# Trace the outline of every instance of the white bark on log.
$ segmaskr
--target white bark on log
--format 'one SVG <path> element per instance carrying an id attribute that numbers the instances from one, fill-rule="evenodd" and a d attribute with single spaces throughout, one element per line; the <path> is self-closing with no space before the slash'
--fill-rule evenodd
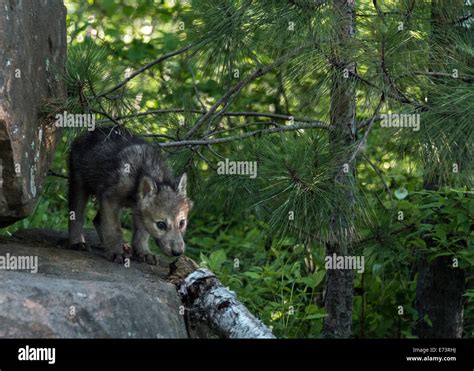
<path id="1" fill-rule="evenodd" d="M 237 300 L 235 293 L 223 286 L 213 273 L 206 269 L 200 268 L 189 274 L 181 283 L 178 291 L 183 301 L 196 318 L 205 322 L 221 337 L 226 338 L 275 338 L 271 331 L 259 320 L 252 315 L 244 305 Z"/>

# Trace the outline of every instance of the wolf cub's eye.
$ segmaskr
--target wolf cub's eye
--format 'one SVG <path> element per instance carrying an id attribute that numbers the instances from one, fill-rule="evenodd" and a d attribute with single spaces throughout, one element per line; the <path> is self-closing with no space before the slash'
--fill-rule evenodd
<path id="1" fill-rule="evenodd" d="M 167 228 L 167 226 L 165 222 L 159 221 L 161 222 L 157 222 L 156 224 L 158 229 L 162 230 L 166 230 Z"/>
<path id="2" fill-rule="evenodd" d="M 184 228 L 185 224 L 186 224 L 186 220 L 185 219 L 181 219 L 183 220 L 180 220 L 179 224 L 179 228 L 181 229 Z"/>

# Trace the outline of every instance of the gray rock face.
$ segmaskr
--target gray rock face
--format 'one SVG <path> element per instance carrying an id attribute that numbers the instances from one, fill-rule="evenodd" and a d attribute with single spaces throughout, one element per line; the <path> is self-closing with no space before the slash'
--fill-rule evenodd
<path id="1" fill-rule="evenodd" d="M 181 303 L 174 285 L 163 280 L 169 269 L 166 263 L 156 266 L 149 265 L 132 261 L 129 268 L 107 261 L 102 250 L 94 247 L 92 253 L 67 250 L 56 246 L 58 240 L 66 238 L 66 234 L 44 230 L 26 230 L 17 232 L 13 237 L 0 236 L 0 322 L 0 338 L 28 338 L 32 337 L 49 338 L 181 338 L 188 337 L 184 319 L 179 310 Z M 2 257 L 29 256 L 38 257 L 38 273 L 32 273 L 28 270 L 11 270 L 1 269 Z"/>
<path id="2" fill-rule="evenodd" d="M 0 226 L 6 226 L 28 215 L 34 207 L 41 190 L 43 181 L 48 169 L 58 136 L 58 132 L 51 119 L 44 114 L 46 105 L 62 101 L 65 97 L 65 88 L 62 76 L 66 60 L 66 29 L 65 24 L 66 10 L 61 0 L 0 0 Z"/>

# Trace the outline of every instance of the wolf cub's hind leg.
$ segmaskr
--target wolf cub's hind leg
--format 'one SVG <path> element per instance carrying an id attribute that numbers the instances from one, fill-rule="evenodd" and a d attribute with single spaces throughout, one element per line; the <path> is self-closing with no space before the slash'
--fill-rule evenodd
<path id="1" fill-rule="evenodd" d="M 71 169 L 71 172 L 69 178 L 69 204 L 68 227 L 69 240 L 68 242 L 69 248 L 77 250 L 90 250 L 90 248 L 86 245 L 83 230 L 83 226 L 85 215 L 85 209 L 89 195 L 86 191 L 80 176 L 78 175 Z"/>
<path id="2" fill-rule="evenodd" d="M 134 212 L 133 218 L 134 222 L 134 229 L 132 243 L 132 249 L 133 259 L 141 262 L 145 262 L 152 265 L 157 265 L 157 260 L 156 256 L 151 253 L 148 246 L 149 234 L 144 228 L 139 218 L 138 218 Z"/>
<path id="3" fill-rule="evenodd" d="M 103 242 L 103 238 L 102 238 L 100 226 L 101 222 L 100 214 L 100 210 L 98 210 L 96 215 L 93 220 L 93 224 L 96 230 L 98 236 L 101 242 L 102 244 Z"/>
<path id="4" fill-rule="evenodd" d="M 99 236 L 104 247 L 110 254 L 110 259 L 120 264 L 124 263 L 125 259 L 129 258 L 129 254 L 124 251 L 124 243 L 122 237 L 120 218 L 120 214 L 121 208 L 115 201 L 111 200 L 106 197 L 102 197 L 100 201 L 100 209 L 97 216 L 94 220 L 94 224 L 98 231 Z"/>

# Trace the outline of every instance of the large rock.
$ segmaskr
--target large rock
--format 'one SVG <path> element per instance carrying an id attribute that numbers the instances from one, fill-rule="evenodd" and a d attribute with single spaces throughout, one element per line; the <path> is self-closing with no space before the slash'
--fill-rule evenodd
<path id="1" fill-rule="evenodd" d="M 33 210 L 49 166 L 57 139 L 57 131 L 49 118 L 45 114 L 45 106 L 60 102 L 65 98 L 65 88 L 62 76 L 66 59 L 66 28 L 65 24 L 66 10 L 61 0 L 0 0 L 0 226 L 6 226 L 26 216 Z"/>
<path id="2" fill-rule="evenodd" d="M 55 337 L 80 338 L 114 337 L 121 338 L 179 338 L 188 337 L 184 318 L 180 310 L 181 303 L 174 285 L 164 280 L 170 267 L 164 262 L 157 266 L 133 262 L 129 268 L 107 261 L 105 257 L 105 252 L 94 246 L 93 252 L 83 252 L 67 250 L 56 245 L 60 240 L 66 238 L 66 234 L 44 230 L 25 230 L 17 232 L 13 237 L 0 236 L 0 259 L 8 254 L 16 256 L 38 256 L 38 272 L 4 270 L 0 269 L 0 338 L 11 337 L 28 338 L 32 337 L 47 338 Z M 87 233 L 89 243 L 96 245 L 97 238 Z"/>

